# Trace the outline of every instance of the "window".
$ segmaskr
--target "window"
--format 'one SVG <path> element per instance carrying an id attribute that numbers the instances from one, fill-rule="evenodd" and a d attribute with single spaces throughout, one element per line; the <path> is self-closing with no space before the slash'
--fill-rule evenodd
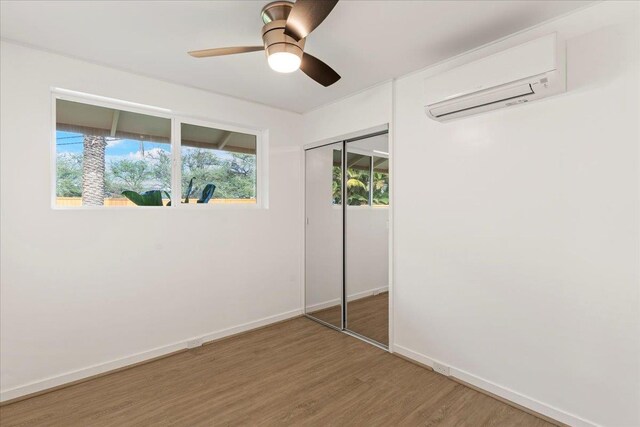
<path id="1" fill-rule="evenodd" d="M 55 163 L 55 188 L 54 207 L 107 206 L 177 206 L 189 204 L 258 204 L 258 133 L 234 131 L 198 124 L 184 123 L 178 118 L 108 107 L 106 103 L 95 105 L 56 96 Z M 180 139 L 173 142 L 172 122 L 178 126 Z"/>
<path id="2" fill-rule="evenodd" d="M 120 206 L 132 204 L 125 195 L 129 191 L 139 193 L 154 190 L 167 195 L 171 192 L 171 146 L 170 141 L 171 123 L 169 119 L 57 99 L 56 107 L 56 206 Z"/>
<path id="3" fill-rule="evenodd" d="M 182 188 L 183 202 L 194 203 L 228 203 L 233 202 L 256 203 L 256 136 L 240 133 L 182 123 L 181 128 Z"/>

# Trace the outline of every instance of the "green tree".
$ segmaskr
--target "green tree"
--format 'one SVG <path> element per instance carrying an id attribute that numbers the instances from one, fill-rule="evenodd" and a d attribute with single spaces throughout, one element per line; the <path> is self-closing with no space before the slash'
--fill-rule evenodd
<path id="1" fill-rule="evenodd" d="M 373 183 L 372 196 L 374 205 L 389 205 L 389 182 L 388 173 L 382 172 L 374 172 L 372 181 Z"/>
<path id="2" fill-rule="evenodd" d="M 149 154 L 148 157 L 153 160 L 152 163 L 152 173 L 156 189 L 170 192 L 171 188 L 171 157 L 170 153 L 164 150 L 158 150 Z"/>
<path id="3" fill-rule="evenodd" d="M 349 206 L 354 206 L 367 205 L 369 202 L 369 171 L 360 169 L 348 168 L 347 171 L 346 183 L 347 189 L 347 202 Z"/>
<path id="4" fill-rule="evenodd" d="M 56 170 L 56 195 L 59 197 L 82 197 L 82 175 L 83 171 L 82 162 L 82 153 L 57 153 Z"/>
<path id="5" fill-rule="evenodd" d="M 229 153 L 219 154 L 214 151 L 200 148 L 183 148 L 182 155 L 182 180 L 183 198 L 190 179 L 194 178 L 192 197 L 199 196 L 206 185 L 211 183 L 217 186 L 213 198 L 223 198 L 240 199 L 255 198 L 256 162 L 256 156 L 251 154 Z"/>
<path id="6" fill-rule="evenodd" d="M 107 176 L 107 192 L 114 196 L 119 197 L 122 191 L 127 190 L 142 192 L 153 189 L 148 187 L 148 181 L 154 177 L 153 168 L 152 164 L 143 160 L 135 160 L 124 159 L 110 162 L 109 169 Z"/>
<path id="7" fill-rule="evenodd" d="M 246 199 L 255 197 L 255 185 L 256 159 L 255 155 L 235 153 L 231 153 L 231 158 L 223 160 L 218 178 L 219 178 L 219 189 L 218 198 L 231 198 Z"/>
<path id="8" fill-rule="evenodd" d="M 342 171 L 341 166 L 333 166 L 332 175 L 332 194 L 333 204 L 341 205 L 342 193 L 341 195 L 342 189 Z"/>

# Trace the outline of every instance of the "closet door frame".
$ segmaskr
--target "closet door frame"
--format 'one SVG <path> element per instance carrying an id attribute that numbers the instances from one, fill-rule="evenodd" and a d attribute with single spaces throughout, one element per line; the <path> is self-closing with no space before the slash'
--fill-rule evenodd
<path id="1" fill-rule="evenodd" d="M 303 216 L 303 232 L 302 245 L 303 249 L 302 264 L 302 307 L 304 316 L 312 320 L 361 340 L 389 352 L 393 352 L 393 310 L 394 266 L 393 259 L 394 255 L 393 234 L 393 196 L 394 192 L 393 161 L 393 151 L 392 130 L 389 122 L 368 129 L 304 145 L 301 158 L 301 166 L 303 179 L 301 184 Z M 389 320 L 388 328 L 390 345 L 386 346 L 358 333 L 348 330 L 347 307 L 346 261 L 347 257 L 346 244 L 347 211 L 346 190 L 346 173 L 347 143 L 369 138 L 388 133 L 389 143 L 389 180 L 390 184 L 389 215 Z M 306 311 L 306 255 L 307 227 L 306 220 L 307 216 L 306 203 L 306 157 L 307 151 L 337 143 L 341 143 L 342 157 L 341 174 L 342 178 L 341 189 L 342 215 L 342 248 L 343 254 L 342 271 L 341 324 L 340 328 L 309 315 Z"/>

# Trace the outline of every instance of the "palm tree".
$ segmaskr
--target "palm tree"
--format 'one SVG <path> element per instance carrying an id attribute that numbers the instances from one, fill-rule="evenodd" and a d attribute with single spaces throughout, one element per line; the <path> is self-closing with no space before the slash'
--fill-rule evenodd
<path id="1" fill-rule="evenodd" d="M 342 196 L 342 170 L 340 166 L 333 166 L 333 170 L 332 189 L 333 204 L 340 205 Z"/>
<path id="2" fill-rule="evenodd" d="M 347 179 L 346 183 L 347 189 L 347 202 L 349 206 L 357 205 L 355 206 L 368 204 L 369 200 L 369 175 L 368 170 L 363 170 L 348 168 L 347 171 Z"/>
<path id="3" fill-rule="evenodd" d="M 83 142 L 83 164 L 82 187 L 82 206 L 100 206 L 104 204 L 105 188 L 105 151 L 107 143 L 104 137 L 98 136 L 85 135 Z"/>
<path id="4" fill-rule="evenodd" d="M 372 192 L 373 204 L 378 205 L 389 205 L 389 188 L 388 173 L 378 172 L 374 172 L 373 177 L 373 190 Z"/>

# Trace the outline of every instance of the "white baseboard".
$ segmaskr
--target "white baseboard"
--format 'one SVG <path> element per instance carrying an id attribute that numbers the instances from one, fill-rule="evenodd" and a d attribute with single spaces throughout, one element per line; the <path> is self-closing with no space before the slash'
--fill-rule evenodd
<path id="1" fill-rule="evenodd" d="M 564 411 L 517 392 L 506 387 L 504 387 L 460 369 L 456 368 L 445 363 L 397 344 L 393 345 L 394 352 L 427 366 L 432 367 L 435 362 L 450 367 L 450 376 L 524 407 L 555 420 L 576 427 L 597 427 L 597 424 L 570 413 Z"/>
<path id="2" fill-rule="evenodd" d="M 347 297 L 349 301 L 354 301 L 363 298 L 371 296 L 376 295 L 383 292 L 388 292 L 388 286 L 382 287 L 368 290 L 349 295 Z M 307 307 L 306 311 L 311 312 L 320 310 L 334 306 L 339 305 L 342 299 L 338 298 L 332 300 L 326 301 L 312 305 Z"/>
<path id="3" fill-rule="evenodd" d="M 364 291 L 348 295 L 347 296 L 348 303 L 353 301 L 371 296 L 374 296 L 384 292 L 388 292 L 388 286 L 385 286 Z"/>
<path id="4" fill-rule="evenodd" d="M 326 301 L 319 303 L 306 307 L 306 312 L 309 313 L 335 306 L 339 305 L 341 301 L 341 299 L 335 299 L 327 301 Z"/>
<path id="5" fill-rule="evenodd" d="M 218 331 L 194 337 L 178 342 L 159 347 L 118 359 L 94 365 L 40 380 L 0 392 L 0 402 L 6 401 L 66 384 L 149 360 L 188 348 L 186 343 L 198 340 L 203 343 L 264 326 L 301 315 L 303 310 L 298 309 L 276 315 L 267 317 Z"/>

